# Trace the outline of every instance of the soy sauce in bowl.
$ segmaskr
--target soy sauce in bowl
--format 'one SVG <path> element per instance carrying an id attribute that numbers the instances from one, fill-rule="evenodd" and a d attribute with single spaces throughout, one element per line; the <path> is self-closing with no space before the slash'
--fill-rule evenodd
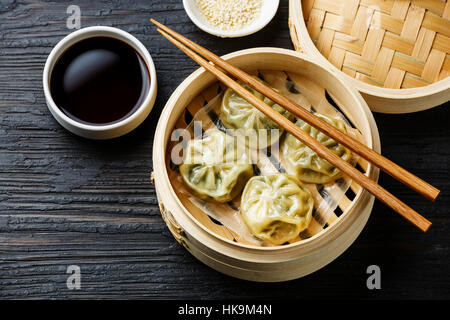
<path id="1" fill-rule="evenodd" d="M 144 60 L 136 50 L 126 43 L 118 39 L 107 37 L 95 37 L 82 40 L 69 47 L 60 57 L 53 69 L 50 79 L 50 92 L 55 103 L 64 114 L 76 121 L 91 125 L 106 125 L 116 123 L 132 115 L 143 103 L 150 89 L 150 78 L 148 69 Z"/>

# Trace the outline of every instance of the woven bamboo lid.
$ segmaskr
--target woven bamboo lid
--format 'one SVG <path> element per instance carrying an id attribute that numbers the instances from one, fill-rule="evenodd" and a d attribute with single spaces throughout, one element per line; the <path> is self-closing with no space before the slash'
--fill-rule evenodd
<path id="1" fill-rule="evenodd" d="M 291 35 L 296 49 L 323 60 L 343 72 L 364 96 L 372 110 L 387 113 L 405 113 L 427 109 L 448 101 L 450 97 L 449 87 L 450 63 L 450 2 L 445 0 L 422 0 L 418 1 L 400 0 L 290 0 L 290 21 Z"/>

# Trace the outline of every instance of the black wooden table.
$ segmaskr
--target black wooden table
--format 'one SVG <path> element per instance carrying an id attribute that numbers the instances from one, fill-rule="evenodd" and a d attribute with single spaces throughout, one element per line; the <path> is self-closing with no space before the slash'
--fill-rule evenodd
<path id="1" fill-rule="evenodd" d="M 287 24 L 288 14 L 287 0 L 282 0 L 278 15 L 266 28 L 254 35 L 238 39 L 219 39 L 201 31 L 191 23 L 183 9 L 181 0 L 92 1 L 88 0 L 62 1 L 0 0 L 0 298 L 190 298 L 194 299 L 227 298 L 319 298 L 323 297 L 384 298 L 450 298 L 450 205 L 449 186 L 450 108 L 444 105 L 425 112 L 405 115 L 375 115 L 381 136 L 383 153 L 389 158 L 427 180 L 443 191 L 436 204 L 432 204 L 384 174 L 380 177 L 380 183 L 435 223 L 427 234 L 422 234 L 378 201 L 367 225 L 358 239 L 344 254 L 323 269 L 301 279 L 284 283 L 268 284 L 246 282 L 223 275 L 200 263 L 175 241 L 161 219 L 154 188 L 149 182 L 153 136 L 160 112 L 171 93 L 197 66 L 158 34 L 148 20 L 151 16 L 220 54 L 225 54 L 236 50 L 261 46 L 292 48 Z M 80 138 L 69 133 L 56 122 L 46 107 L 41 83 L 44 63 L 53 46 L 71 31 L 66 26 L 67 8 L 71 3 L 81 7 L 81 26 L 103 25 L 114 26 L 132 33 L 147 46 L 156 64 L 159 90 L 155 107 L 147 120 L 131 134 L 111 141 L 97 142 Z M 381 290 L 367 290 L 367 267 L 374 264 L 381 268 Z M 69 290 L 66 285 L 69 265 L 78 265 L 81 270 L 81 290 Z"/>

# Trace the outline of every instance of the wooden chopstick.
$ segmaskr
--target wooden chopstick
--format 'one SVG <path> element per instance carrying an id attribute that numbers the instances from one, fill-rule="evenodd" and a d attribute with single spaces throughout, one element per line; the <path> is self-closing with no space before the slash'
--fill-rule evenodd
<path id="1" fill-rule="evenodd" d="M 366 176 L 332 152 L 316 140 L 262 101 L 253 95 L 239 84 L 207 61 L 162 30 L 158 29 L 161 34 L 174 44 L 191 58 L 211 73 L 220 81 L 233 90 L 266 115 L 317 153 L 321 157 L 325 159 L 357 182 L 357 183 L 401 215 L 411 223 L 416 226 L 424 232 L 426 232 L 432 223 Z"/>
<path id="2" fill-rule="evenodd" d="M 325 121 L 316 116 L 304 108 L 295 103 L 245 72 L 227 62 L 218 56 L 162 24 L 151 18 L 150 21 L 168 33 L 191 49 L 203 56 L 235 77 L 269 98 L 290 112 L 348 148 L 407 186 L 426 197 L 431 201 L 435 201 L 440 192 L 438 189 L 424 181 L 378 153 L 352 137 L 343 133 Z"/>

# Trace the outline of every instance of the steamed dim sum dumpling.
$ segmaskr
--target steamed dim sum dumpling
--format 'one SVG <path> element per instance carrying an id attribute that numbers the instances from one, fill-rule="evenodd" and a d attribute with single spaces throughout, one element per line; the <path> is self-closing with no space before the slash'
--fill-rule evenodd
<path id="1" fill-rule="evenodd" d="M 249 180 L 244 189 L 241 200 L 241 211 L 242 217 L 251 232 L 258 238 L 269 241 L 274 244 L 282 244 L 297 237 L 299 233 L 308 227 L 312 217 L 313 206 L 314 202 L 309 191 L 299 180 L 292 176 L 285 174 L 279 173 L 265 176 L 255 176 Z"/>
<path id="2" fill-rule="evenodd" d="M 224 94 L 221 107 L 220 119 L 226 128 L 235 130 L 239 129 L 244 136 L 253 138 L 247 138 L 251 147 L 261 149 L 271 145 L 278 140 L 283 133 L 284 129 L 278 125 L 239 95 L 229 87 Z M 238 82 L 254 95 L 285 117 L 291 120 L 294 117 L 287 111 L 280 106 L 242 82 Z"/>
<path id="3" fill-rule="evenodd" d="M 316 152 L 312 150 L 292 135 L 288 133 L 281 145 L 282 152 L 285 163 L 285 168 L 287 173 L 294 175 L 303 182 L 321 184 L 330 182 L 340 178 L 341 174 L 340 170 L 331 165 L 327 160 L 321 158 Z M 318 141 L 345 161 L 349 162 L 351 159 L 351 151 L 338 143 L 307 123 L 300 119 L 296 121 L 296 125 L 309 134 Z M 340 120 L 330 118 L 324 115 L 316 113 L 316 115 L 341 131 L 347 133 L 344 122 Z"/>
<path id="4" fill-rule="evenodd" d="M 203 139 L 198 139 L 190 140 L 185 151 L 185 158 L 179 168 L 182 177 L 185 183 L 192 192 L 202 199 L 213 199 L 219 202 L 227 202 L 233 199 L 244 187 L 249 178 L 253 175 L 253 168 L 249 157 L 244 148 L 239 148 L 236 139 L 218 130 L 213 130 L 215 131 Z"/>

